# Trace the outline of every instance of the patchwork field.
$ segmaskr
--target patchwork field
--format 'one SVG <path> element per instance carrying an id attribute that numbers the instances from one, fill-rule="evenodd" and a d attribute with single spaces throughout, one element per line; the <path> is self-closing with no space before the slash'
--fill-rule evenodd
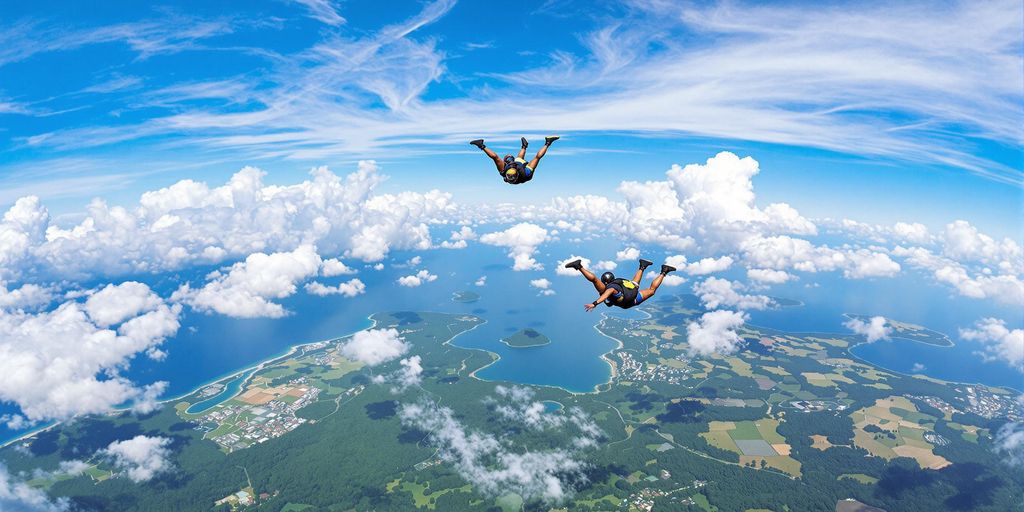
<path id="1" fill-rule="evenodd" d="M 760 469 L 773 468 L 795 477 L 801 476 L 801 463 L 791 457 L 791 447 L 777 431 L 779 420 L 766 418 L 761 420 L 733 422 L 723 421 L 713 421 L 709 423 L 709 431 L 700 434 L 710 445 L 739 455 L 740 464 Z"/>
<path id="2" fill-rule="evenodd" d="M 810 385 L 820 387 L 839 387 L 838 381 L 847 384 L 855 384 L 855 382 L 841 374 L 837 373 L 830 373 L 826 374 L 814 372 L 805 372 L 801 374 Z"/>
<path id="3" fill-rule="evenodd" d="M 926 433 L 932 432 L 937 418 L 919 412 L 911 401 L 901 396 L 892 396 L 887 398 L 877 399 L 875 405 L 853 412 L 850 416 L 854 422 L 854 445 L 865 449 L 871 454 L 888 460 L 898 457 L 906 457 L 913 458 L 921 468 L 940 469 L 951 463 L 942 456 L 933 453 L 934 446 L 923 438 Z"/>

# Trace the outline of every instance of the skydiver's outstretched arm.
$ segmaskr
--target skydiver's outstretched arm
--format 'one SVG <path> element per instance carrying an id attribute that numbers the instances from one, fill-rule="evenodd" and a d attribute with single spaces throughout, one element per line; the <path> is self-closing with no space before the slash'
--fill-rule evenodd
<path id="1" fill-rule="evenodd" d="M 611 295 L 615 293 L 615 289 L 606 289 L 599 297 L 596 301 L 592 303 L 588 303 L 584 306 L 586 311 L 592 311 L 599 304 L 603 302 L 611 297 Z"/>

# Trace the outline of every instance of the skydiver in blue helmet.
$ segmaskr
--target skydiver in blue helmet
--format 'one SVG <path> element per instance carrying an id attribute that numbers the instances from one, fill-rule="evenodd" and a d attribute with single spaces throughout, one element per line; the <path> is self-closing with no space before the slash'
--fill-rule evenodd
<path id="1" fill-rule="evenodd" d="M 654 263 L 644 259 L 639 259 L 639 267 L 631 280 L 616 277 L 612 272 L 606 272 L 599 278 L 593 273 L 583 267 L 580 258 L 565 264 L 565 268 L 571 268 L 580 271 L 586 279 L 592 283 L 599 294 L 599 298 L 593 302 L 585 305 L 586 311 L 591 311 L 603 302 L 608 307 L 615 306 L 625 309 L 638 305 L 653 296 L 667 274 L 677 269 L 666 264 L 662 264 L 660 274 L 655 277 L 649 288 L 640 289 L 640 285 L 645 269 Z"/>
<path id="2" fill-rule="evenodd" d="M 506 183 L 514 185 L 520 184 L 530 181 L 533 177 L 534 172 L 541 159 L 545 155 L 548 148 L 552 143 L 560 138 L 559 136 L 547 136 L 544 145 L 528 163 L 525 158 L 528 142 L 525 137 L 521 137 L 521 148 L 517 156 L 507 155 L 503 158 L 499 157 L 494 151 L 486 147 L 483 139 L 470 140 L 470 144 L 476 146 L 483 151 L 493 160 L 499 173 Z"/>

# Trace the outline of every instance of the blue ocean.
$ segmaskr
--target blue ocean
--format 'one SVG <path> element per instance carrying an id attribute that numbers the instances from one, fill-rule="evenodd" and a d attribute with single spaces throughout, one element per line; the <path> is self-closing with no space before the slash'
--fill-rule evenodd
<path id="1" fill-rule="evenodd" d="M 358 276 L 367 286 L 366 294 L 353 298 L 312 296 L 301 291 L 281 302 L 293 313 L 284 318 L 243 320 L 185 310 L 178 336 L 163 343 L 167 358 L 159 363 L 139 356 L 124 373 L 139 384 L 168 381 L 167 398 L 181 396 L 205 384 L 231 376 L 259 362 L 284 353 L 296 344 L 342 336 L 372 325 L 367 316 L 379 311 L 412 310 L 475 314 L 488 322 L 454 340 L 456 345 L 499 353 L 501 360 L 477 373 L 482 379 L 559 387 L 575 392 L 587 392 L 610 378 L 610 366 L 599 357 L 616 346 L 614 341 L 599 334 L 593 327 L 608 310 L 604 306 L 588 314 L 582 307 L 597 295 L 581 276 L 558 276 L 553 272 L 558 261 L 579 250 L 575 244 L 560 242 L 544 245 L 535 258 L 546 266 L 544 271 L 514 272 L 506 249 L 472 243 L 468 249 L 392 254 L 381 271 L 352 261 L 346 262 L 360 270 Z M 800 280 L 775 287 L 764 293 L 801 301 L 804 305 L 751 313 L 751 324 L 797 332 L 845 332 L 843 312 L 878 315 L 925 326 L 949 335 L 957 346 L 945 348 L 898 340 L 886 340 L 854 347 L 855 356 L 894 371 L 910 373 L 915 364 L 923 365 L 922 373 L 936 378 L 1024 389 L 1022 374 L 1001 361 L 986 362 L 978 353 L 979 344 L 958 340 L 957 331 L 986 316 L 1002 318 L 1019 327 L 1021 314 L 1012 307 L 951 296 L 950 291 L 909 270 L 897 279 L 847 280 L 832 274 L 802 274 Z M 199 285 L 208 269 L 198 269 L 189 274 L 134 276 L 167 297 L 183 278 Z M 513 349 L 498 340 L 528 326 L 551 338 L 550 345 Z M 621 245 L 611 240 L 590 242 L 585 255 L 595 261 L 612 258 Z M 414 289 L 397 285 L 396 279 L 420 269 L 427 269 L 439 278 Z M 542 297 L 528 281 L 548 277 L 556 294 Z M 464 289 L 481 295 L 478 301 L 470 303 L 453 302 L 453 293 Z M 680 287 L 662 287 L 659 296 L 691 292 L 692 279 Z M 619 274 L 632 274 L 635 262 L 620 262 Z M 652 250 L 644 255 L 659 264 L 666 253 Z M 417 267 L 408 267 L 404 262 L 417 255 L 423 259 Z M 0 427 L 0 439 L 9 439 L 19 434 Z M 331 285 L 349 279 L 352 275 L 321 280 Z M 739 270 L 725 273 L 723 277 L 743 279 Z M 485 287 L 474 284 L 481 276 L 487 276 Z M 17 410 L 7 405 L 0 407 L 0 414 Z"/>

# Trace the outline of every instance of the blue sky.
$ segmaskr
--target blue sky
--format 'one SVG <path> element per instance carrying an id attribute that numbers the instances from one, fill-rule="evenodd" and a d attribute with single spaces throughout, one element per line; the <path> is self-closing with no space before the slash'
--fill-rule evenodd
<path id="1" fill-rule="evenodd" d="M 462 201 L 539 203 L 566 193 L 608 194 L 622 180 L 660 179 L 671 165 L 701 162 L 723 149 L 755 157 L 763 166 L 756 182 L 759 201 L 791 203 L 806 215 L 878 222 L 915 221 L 935 226 L 963 217 L 995 236 L 1021 236 L 1021 5 L 1017 2 L 882 5 L 830 3 L 811 10 L 796 2 L 757 6 L 734 2 L 427 2 L 388 3 L 281 0 L 262 2 L 105 2 L 99 6 L 62 2 L 4 3 L 0 15 L 0 205 L 27 194 L 40 195 L 54 213 L 77 212 L 94 196 L 128 205 L 143 192 L 189 178 L 219 183 L 247 164 L 268 170 L 267 182 L 295 183 L 313 166 L 324 165 L 348 173 L 359 159 L 376 159 L 391 178 L 384 190 L 446 190 Z M 529 187 L 503 187 L 487 161 L 464 141 L 482 135 L 501 152 L 513 150 L 521 133 L 538 142 L 547 132 L 564 134 Z"/>

